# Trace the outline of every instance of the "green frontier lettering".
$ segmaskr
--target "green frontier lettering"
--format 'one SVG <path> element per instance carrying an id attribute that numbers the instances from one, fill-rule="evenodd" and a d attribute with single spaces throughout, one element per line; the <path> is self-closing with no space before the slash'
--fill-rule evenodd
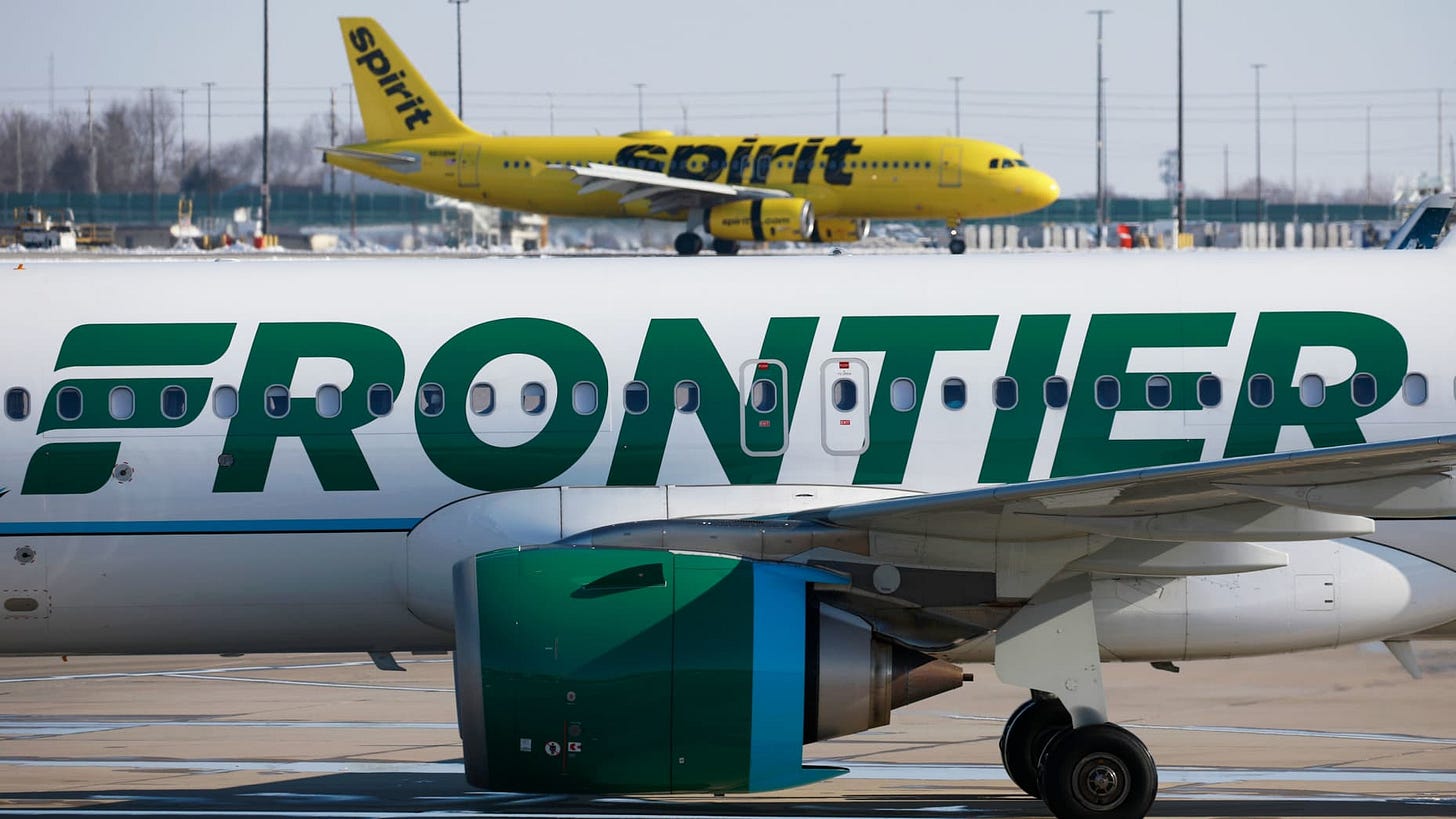
<path id="1" fill-rule="evenodd" d="M 239 388 L 239 411 L 229 424 L 223 452 L 233 456 L 233 464 L 217 468 L 213 492 L 263 492 L 275 446 L 279 438 L 299 438 L 324 491 L 378 490 L 377 483 L 352 431 L 374 420 L 367 407 L 366 392 L 372 384 L 385 384 L 397 395 L 403 382 L 404 360 L 399 344 L 379 329 L 359 324 L 325 322 L 317 323 L 263 323 L 258 328 Z M 292 396 L 288 414 L 281 418 L 268 417 L 265 411 L 265 392 L 270 385 L 290 386 L 299 361 L 306 358 L 339 358 L 352 367 L 352 379 L 341 395 L 341 410 L 335 417 L 321 417 L 312 397 Z"/>
<path id="2" fill-rule="evenodd" d="M 634 378 L 647 384 L 650 400 L 644 413 L 625 415 L 607 481 L 609 485 L 657 485 L 670 429 L 678 415 L 673 398 L 677 383 L 690 380 L 699 386 L 700 406 L 694 415 L 700 424 L 730 484 L 775 483 L 783 456 L 755 457 L 744 452 L 740 435 L 742 398 L 732 370 L 724 366 L 724 358 L 697 319 L 655 319 L 650 322 Z M 776 317 L 769 320 L 759 358 L 783 361 L 788 381 L 786 399 L 791 424 L 818 319 Z"/>
<path id="3" fill-rule="evenodd" d="M 1070 318 L 1064 315 L 1026 315 L 1020 319 L 1005 375 L 1016 382 L 1019 392 L 1017 403 L 1010 409 L 998 410 L 995 414 L 980 477 L 980 483 L 1009 483 L 1026 481 L 1029 477 L 1047 408 L 1041 394 L 1042 384 L 1055 373 Z"/>
<path id="4" fill-rule="evenodd" d="M 194 420 L 205 405 L 212 379 L 205 377 L 171 378 L 109 378 L 68 378 L 54 385 L 42 408 L 37 433 L 55 430 L 178 429 Z M 77 367 L 199 366 L 213 363 L 221 357 L 230 343 L 236 325 L 228 323 L 181 323 L 177 324 L 89 324 L 72 328 L 63 342 L 57 358 L 56 371 Z M 121 454 L 121 442 L 64 442 L 44 444 L 31 456 L 21 494 L 88 494 L 105 486 Z M 121 419 L 106 411 L 113 387 L 132 389 L 133 413 Z M 92 409 L 68 420 L 58 414 L 58 394 L 69 387 L 81 394 L 81 407 Z M 168 387 L 181 387 L 186 397 L 170 416 L 162 412 L 162 391 Z"/>
<path id="5" fill-rule="evenodd" d="M 1397 394 L 1408 365 L 1408 353 L 1403 337 L 1390 323 L 1371 315 L 1342 312 L 1273 312 L 1260 315 L 1247 363 L 1243 389 L 1254 374 L 1267 374 L 1274 383 L 1274 399 L 1268 407 L 1256 407 L 1241 395 L 1231 426 L 1223 457 L 1274 453 L 1282 427 L 1303 426 L 1315 448 L 1362 443 L 1366 440 L 1356 420 L 1383 406 Z M 1366 408 L 1355 404 L 1350 388 L 1334 389 L 1344 383 L 1326 385 L 1324 402 L 1315 407 L 1306 406 L 1300 399 L 1297 379 L 1305 374 L 1294 371 L 1302 349 L 1312 347 L 1339 347 L 1350 351 L 1356 357 L 1353 373 L 1373 374 L 1377 387 L 1376 401 Z"/>
<path id="6" fill-rule="evenodd" d="M 884 357 L 869 420 L 870 446 L 860 457 L 854 478 L 854 484 L 900 484 L 903 480 L 922 402 L 917 399 L 909 409 L 897 410 L 891 403 L 891 383 L 898 378 L 907 378 L 914 384 L 917 397 L 926 395 L 927 380 L 934 355 L 938 351 L 990 349 L 997 316 L 864 316 L 843 318 L 833 349 L 840 353 L 883 351 Z"/>
<path id="7" fill-rule="evenodd" d="M 1091 317 L 1052 470 L 1052 476 L 1080 475 L 1138 467 L 1196 461 L 1202 457 L 1203 438 L 1112 440 L 1112 425 L 1118 412 L 1180 412 L 1199 409 L 1195 383 L 1206 372 L 1161 372 L 1171 383 L 1171 404 L 1165 408 L 1152 408 L 1147 402 L 1145 373 L 1130 374 L 1127 367 L 1132 349 L 1143 348 L 1226 347 L 1229 341 L 1234 313 L 1193 313 L 1185 314 L 1149 314 L 1095 315 Z M 1114 377 L 1122 385 L 1119 406 L 1113 411 L 1096 405 L 1095 382 L 1104 375 Z"/>
<path id="8" fill-rule="evenodd" d="M 606 371 L 601 355 L 586 337 L 567 325 L 539 318 L 513 318 L 490 321 L 464 330 L 445 343 L 425 366 L 421 383 L 439 383 L 447 396 L 467 396 L 476 376 L 486 364 L 504 355 L 523 354 L 541 358 L 551 369 L 556 383 L 553 408 L 544 428 L 529 441 L 518 446 L 495 446 L 480 439 L 470 427 L 469 416 L 463 408 L 429 417 L 417 409 L 415 418 L 417 431 L 425 453 L 442 473 L 465 486 L 487 491 L 537 486 L 561 475 L 585 453 L 601 428 L 606 401 L 598 401 L 592 413 L 580 414 L 572 407 L 572 386 L 578 383 L 607 384 Z"/>

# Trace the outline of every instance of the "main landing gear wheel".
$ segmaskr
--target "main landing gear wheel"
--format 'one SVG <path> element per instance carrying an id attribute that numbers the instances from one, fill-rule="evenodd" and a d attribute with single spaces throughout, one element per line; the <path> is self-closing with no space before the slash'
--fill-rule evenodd
<path id="1" fill-rule="evenodd" d="M 674 242 L 674 247 L 677 253 L 681 255 L 697 255 L 703 248 L 704 243 L 701 236 L 693 232 L 685 232 L 677 236 Z"/>
<path id="2" fill-rule="evenodd" d="M 953 238 L 949 240 L 948 247 L 950 253 L 954 255 L 960 255 L 965 253 L 967 247 L 965 241 L 960 238 Z"/>
<path id="3" fill-rule="evenodd" d="M 719 255 L 737 255 L 739 248 L 738 241 L 714 238 L 711 245 L 713 252 Z"/>
<path id="4" fill-rule="evenodd" d="M 1039 786 L 1041 798 L 1057 819 L 1144 819 L 1158 792 L 1156 767 L 1147 749 L 1137 737 L 1117 725 L 1104 723 L 1084 726 L 1062 733 L 1045 749 L 1040 764 Z"/>
<path id="5" fill-rule="evenodd" d="M 1071 716 L 1062 701 L 1049 697 L 1036 697 L 1020 705 L 1007 720 L 999 744 L 1002 763 L 1009 777 L 1021 790 L 1033 797 L 1040 797 L 1038 778 L 1039 763 L 1046 748 L 1060 734 L 1072 728 Z"/>

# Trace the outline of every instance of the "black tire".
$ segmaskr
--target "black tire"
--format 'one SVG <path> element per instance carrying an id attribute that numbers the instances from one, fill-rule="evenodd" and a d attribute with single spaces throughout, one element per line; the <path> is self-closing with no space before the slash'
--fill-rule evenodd
<path id="1" fill-rule="evenodd" d="M 965 253 L 967 247 L 965 241 L 960 238 L 952 238 L 948 244 L 949 252 L 954 255 L 960 255 Z"/>
<path id="2" fill-rule="evenodd" d="M 677 236 L 674 242 L 674 247 L 677 253 L 681 255 L 697 255 L 703 248 L 703 238 L 696 233 L 690 232 L 685 232 Z"/>
<path id="3" fill-rule="evenodd" d="M 711 245 L 713 252 L 719 255 L 736 255 L 739 250 L 739 245 L 737 241 L 724 239 L 714 238 Z"/>
<path id="4" fill-rule="evenodd" d="M 1106 723 L 1085 726 L 1063 733 L 1047 746 L 1041 760 L 1039 782 L 1042 800 L 1058 819 L 1144 819 L 1157 794 L 1157 774 L 1154 761 L 1143 743 L 1135 736 L 1117 725 Z"/>
<path id="5" fill-rule="evenodd" d="M 1007 720 L 999 744 L 1002 764 L 1013 783 L 1030 796 L 1040 797 L 1038 776 L 1039 764 L 1045 749 L 1059 734 L 1071 729 L 1072 722 L 1068 711 L 1060 700 L 1052 698 L 1034 698 L 1020 705 Z"/>

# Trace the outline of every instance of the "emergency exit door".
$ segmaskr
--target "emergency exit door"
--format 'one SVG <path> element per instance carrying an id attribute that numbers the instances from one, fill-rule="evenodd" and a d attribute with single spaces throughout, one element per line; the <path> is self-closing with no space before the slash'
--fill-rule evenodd
<path id="1" fill-rule="evenodd" d="M 821 406 L 823 445 L 828 452 L 837 455 L 856 455 L 865 451 L 869 445 L 868 428 L 869 396 L 867 378 L 868 369 L 865 363 L 857 359 L 831 359 L 821 369 Z"/>
<path id="2" fill-rule="evenodd" d="M 456 158 L 456 170 L 458 185 L 462 187 L 479 187 L 479 167 L 481 148 L 477 145 L 462 145 L 458 150 Z"/>
<path id="3" fill-rule="evenodd" d="M 782 362 L 775 360 L 754 360 L 744 364 L 740 372 L 741 416 L 741 441 L 743 450 L 750 455 L 767 457 L 781 454 L 787 449 L 788 407 L 786 369 Z"/>

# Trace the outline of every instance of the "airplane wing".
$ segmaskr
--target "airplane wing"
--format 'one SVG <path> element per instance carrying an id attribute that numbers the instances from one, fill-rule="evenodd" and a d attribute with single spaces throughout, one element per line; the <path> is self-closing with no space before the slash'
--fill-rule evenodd
<path id="1" fill-rule="evenodd" d="M 1376 517 L 1440 517 L 1456 514 L 1456 481 L 1449 472 L 1456 467 L 1456 435 L 1384 443 L 1362 444 L 1029 482 L 961 491 L 887 499 L 795 513 L 783 518 L 844 528 L 1004 543 L 1057 540 L 1082 535 L 1098 535 L 1124 539 L 1213 543 L 1233 540 L 1284 541 L 1353 536 L 1371 532 Z"/>
<path id="2" fill-rule="evenodd" d="M 367 161 L 395 170 L 405 170 L 419 166 L 420 158 L 417 154 L 404 152 L 394 153 L 386 153 L 369 151 L 353 148 L 329 147 L 320 147 L 326 156 L 330 154 Z"/>
<path id="3" fill-rule="evenodd" d="M 545 166 L 549 170 L 567 171 L 574 174 L 574 182 L 580 187 L 579 194 L 584 195 L 606 190 L 620 193 L 619 204 L 646 199 L 650 203 L 649 214 L 665 213 L 686 208 L 699 208 L 741 199 L 787 198 L 791 195 L 783 190 L 724 184 L 670 176 L 662 173 L 601 163 L 573 164 L 552 163 Z"/>

